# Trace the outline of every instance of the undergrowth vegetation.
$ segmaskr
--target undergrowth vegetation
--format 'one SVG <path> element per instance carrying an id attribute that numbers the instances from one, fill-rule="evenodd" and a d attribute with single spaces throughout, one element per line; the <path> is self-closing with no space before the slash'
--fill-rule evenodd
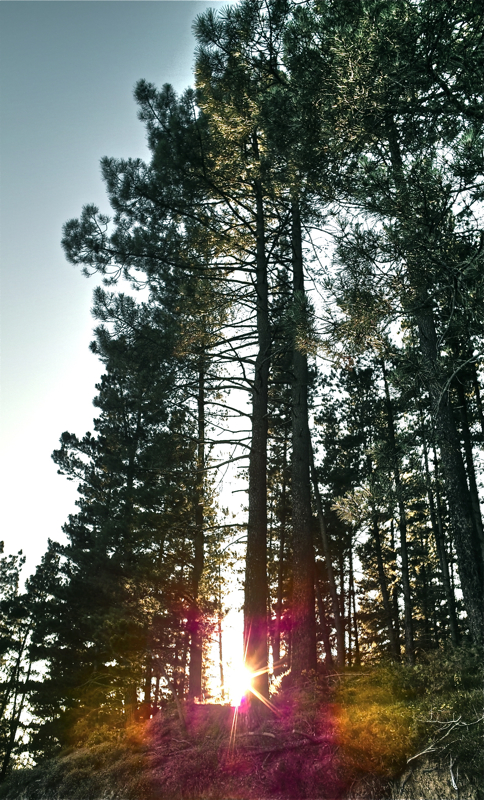
<path id="1" fill-rule="evenodd" d="M 370 670 L 348 671 L 340 679 L 334 693 L 335 724 L 336 734 L 343 753 L 343 766 L 348 778 L 353 780 L 370 775 L 389 780 L 401 774 L 407 766 L 418 767 L 423 759 L 436 763 L 446 759 L 454 768 L 454 779 L 476 787 L 479 793 L 483 774 L 483 676 L 482 655 L 477 649 L 459 648 L 421 653 L 419 664 L 413 667 L 392 663 L 384 664 Z"/>
<path id="2" fill-rule="evenodd" d="M 90 747 L 68 752 L 33 769 L 13 772 L 8 783 L 0 787 L 0 798 L 11 800 L 149 800 L 249 800 L 264 798 L 388 798 L 397 796 L 393 788 L 405 770 L 445 762 L 449 791 L 438 789 L 441 797 L 481 798 L 483 713 L 482 704 L 483 666 L 480 652 L 465 648 L 422 654 L 415 668 L 393 663 L 345 671 L 340 674 L 310 675 L 298 686 L 283 686 L 273 700 L 277 713 L 266 716 L 254 731 L 240 713 L 233 737 L 231 733 L 234 711 L 229 706 L 185 706 L 186 730 L 182 728 L 175 709 L 170 707 L 146 723 L 132 723 L 120 739 L 94 743 Z M 433 797 L 422 793 L 418 797 Z"/>

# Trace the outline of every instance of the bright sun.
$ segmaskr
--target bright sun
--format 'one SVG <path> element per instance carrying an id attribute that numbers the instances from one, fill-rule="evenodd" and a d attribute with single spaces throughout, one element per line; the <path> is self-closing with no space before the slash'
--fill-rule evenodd
<path id="1" fill-rule="evenodd" d="M 232 671 L 227 684 L 231 705 L 238 707 L 241 703 L 246 694 L 251 690 L 251 683 L 254 676 L 252 672 L 246 667 L 243 666 Z"/>

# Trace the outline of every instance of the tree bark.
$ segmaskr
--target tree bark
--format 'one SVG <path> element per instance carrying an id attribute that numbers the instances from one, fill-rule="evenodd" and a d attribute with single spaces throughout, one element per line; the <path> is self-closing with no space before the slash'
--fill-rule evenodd
<path id="1" fill-rule="evenodd" d="M 444 480 L 449 507 L 449 512 L 456 551 L 464 603 L 468 618 L 471 634 L 476 644 L 482 644 L 484 640 L 483 591 L 483 575 L 481 551 L 472 516 L 472 508 L 460 445 L 448 394 L 444 387 L 439 362 L 437 347 L 437 337 L 431 302 L 423 297 L 415 314 L 418 327 L 424 377 L 430 396 L 437 441 L 441 456 L 441 468 Z"/>
<path id="2" fill-rule="evenodd" d="M 293 643 L 291 672 L 297 679 L 305 671 L 317 669 L 314 581 L 314 550 L 312 538 L 312 522 L 310 484 L 310 443 L 308 417 L 308 374 L 307 355 L 299 348 L 295 330 L 293 336 L 292 393 L 293 434 L 292 439 L 292 578 L 292 631 Z M 292 206 L 293 305 L 295 317 L 304 317 L 306 300 L 304 286 L 301 223 L 298 203 L 294 199 Z"/>
<path id="3" fill-rule="evenodd" d="M 268 384 L 271 353 L 271 335 L 268 308 L 268 282 L 265 246 L 265 232 L 262 188 L 259 181 L 255 181 L 256 211 L 256 317 L 258 344 L 252 395 L 252 429 L 249 468 L 247 547 L 246 556 L 244 607 L 244 649 L 246 665 L 254 671 L 263 670 L 253 681 L 254 688 L 264 697 L 268 698 L 268 652 L 267 639 L 268 635 L 267 612 L 268 585 L 267 576 L 267 484 Z"/>
<path id="4" fill-rule="evenodd" d="M 195 495 L 195 522 L 194 545 L 194 557 L 192 573 L 192 599 L 188 622 L 190 631 L 189 696 L 193 698 L 201 698 L 202 692 L 203 653 L 202 623 L 199 599 L 199 588 L 204 566 L 204 482 L 205 460 L 205 366 L 203 352 L 200 358 L 198 376 L 198 391 L 197 404 L 198 426 L 197 467 Z"/>
<path id="5" fill-rule="evenodd" d="M 422 361 L 422 376 L 431 401 L 431 409 L 441 460 L 441 465 L 449 508 L 449 512 L 456 551 L 464 603 L 468 618 L 470 631 L 475 643 L 480 645 L 484 644 L 483 569 L 479 544 L 476 540 L 469 493 L 461 450 L 449 398 L 445 373 L 441 366 L 433 306 L 427 288 L 428 279 L 423 278 L 419 254 L 409 249 L 407 255 L 407 273 L 412 289 L 409 311 L 417 325 Z M 389 148 L 395 185 L 400 195 L 400 208 L 412 207 L 405 180 L 403 162 L 398 139 L 398 131 L 392 115 L 388 114 L 386 124 Z"/>

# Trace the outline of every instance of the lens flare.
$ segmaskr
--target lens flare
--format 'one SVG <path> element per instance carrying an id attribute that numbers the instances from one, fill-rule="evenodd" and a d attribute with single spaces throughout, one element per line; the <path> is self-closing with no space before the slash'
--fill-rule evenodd
<path id="1" fill-rule="evenodd" d="M 234 707 L 239 707 L 243 701 L 248 692 L 252 690 L 252 680 L 254 676 L 252 672 L 246 666 L 241 666 L 241 667 L 233 671 L 229 679 L 228 689 L 231 705 Z"/>

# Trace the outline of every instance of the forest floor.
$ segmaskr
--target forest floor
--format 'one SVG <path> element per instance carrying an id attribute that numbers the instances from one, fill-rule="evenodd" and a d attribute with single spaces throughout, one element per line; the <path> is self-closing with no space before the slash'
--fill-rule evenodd
<path id="1" fill-rule="evenodd" d="M 309 676 L 302 687 L 283 686 L 271 699 L 274 708 L 254 722 L 244 710 L 221 705 L 185 705 L 183 722 L 170 704 L 148 722 L 131 723 L 121 739 L 89 743 L 29 770 L 16 770 L 0 788 L 2 800 L 301 800 L 445 800 L 484 800 L 482 668 L 478 654 L 467 651 L 443 655 L 440 651 L 413 669 L 391 664 L 348 670 L 339 675 Z"/>

